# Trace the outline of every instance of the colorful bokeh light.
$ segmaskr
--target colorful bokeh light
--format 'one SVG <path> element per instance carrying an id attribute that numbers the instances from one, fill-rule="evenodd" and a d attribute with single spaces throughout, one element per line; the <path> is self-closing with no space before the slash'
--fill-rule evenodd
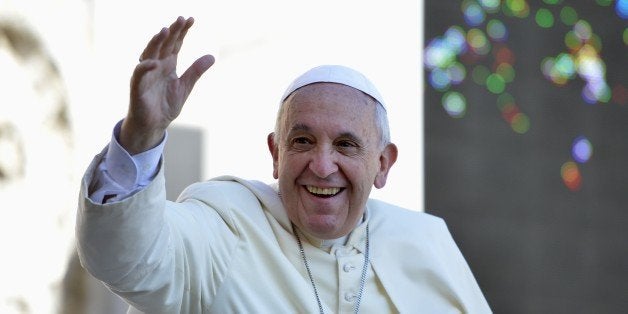
<path id="1" fill-rule="evenodd" d="M 549 28 L 553 26 L 554 24 L 554 18 L 552 13 L 548 9 L 542 8 L 537 10 L 535 17 L 536 22 L 540 27 L 545 28 Z"/>
<path id="2" fill-rule="evenodd" d="M 579 163 L 584 163 L 588 162 L 591 157 L 593 153 L 593 147 L 591 143 L 587 138 L 583 136 L 578 136 L 574 141 L 572 147 L 572 156 L 575 161 Z"/>
<path id="3" fill-rule="evenodd" d="M 582 183 L 582 177 L 578 166 L 575 162 L 571 161 L 566 161 L 561 167 L 561 171 L 560 171 L 563 182 L 568 189 L 572 191 L 577 191 L 581 189 Z"/>
<path id="4" fill-rule="evenodd" d="M 500 5 L 501 0 L 478 0 L 479 4 L 483 7 L 484 11 L 488 13 L 494 13 L 498 12 Z"/>
<path id="5" fill-rule="evenodd" d="M 500 63 L 497 67 L 496 72 L 499 76 L 503 78 L 505 83 L 509 83 L 513 81 L 515 77 L 515 71 L 511 64 L 509 63 Z"/>
<path id="6" fill-rule="evenodd" d="M 515 59 L 514 54 L 507 46 L 499 45 L 501 46 L 496 46 L 494 51 L 495 63 L 498 64 L 508 64 L 512 65 L 515 63 Z"/>
<path id="7" fill-rule="evenodd" d="M 525 18 L 529 15 L 530 11 L 529 5 L 528 5 L 527 1 L 523 0 L 504 0 L 503 11 L 507 16 L 511 16 L 521 18 Z"/>
<path id="8" fill-rule="evenodd" d="M 591 37 L 592 31 L 590 24 L 586 21 L 584 20 L 580 20 L 574 25 L 573 29 L 577 37 L 583 42 L 585 42 Z"/>
<path id="9" fill-rule="evenodd" d="M 561 9 L 560 14 L 560 20 L 561 20 L 563 24 L 570 26 L 574 25 L 578 20 L 578 15 L 575 9 L 569 6 L 566 6 Z"/>
<path id="10" fill-rule="evenodd" d="M 454 118 L 461 118 L 465 115 L 466 111 L 466 99 L 461 93 L 453 91 L 449 91 L 444 94 L 442 98 L 442 105 L 448 115 Z"/>
<path id="11" fill-rule="evenodd" d="M 502 42 L 506 40 L 508 36 L 508 32 L 505 26 L 501 21 L 496 19 L 492 19 L 487 23 L 486 30 L 487 28 L 487 33 L 491 39 L 498 42 Z"/>
<path id="12" fill-rule="evenodd" d="M 623 19 L 628 19 L 628 0 L 618 0 L 616 1 L 615 10 L 616 12 L 619 17 Z"/>
<path id="13" fill-rule="evenodd" d="M 483 8 L 475 1 L 471 0 L 466 0 L 462 2 L 462 9 L 464 16 L 465 21 L 468 25 L 475 26 L 481 25 L 484 21 L 485 15 Z"/>
<path id="14" fill-rule="evenodd" d="M 514 98 L 510 94 L 505 92 L 500 95 L 497 99 L 497 105 L 501 113 L 502 118 L 508 123 L 513 131 L 519 134 L 523 134 L 527 133 L 530 128 L 530 121 L 529 117 L 525 113 L 521 112 L 520 108 L 516 105 Z"/>
<path id="15" fill-rule="evenodd" d="M 453 90 L 468 79 L 488 91 L 491 96 L 496 97 L 497 107 L 502 118 L 516 134 L 527 134 L 533 124 L 532 118 L 524 112 L 513 95 L 509 93 L 509 84 L 516 84 L 517 71 L 516 56 L 508 42 L 510 35 L 504 18 L 531 19 L 540 27 L 540 31 L 564 31 L 564 49 L 552 56 L 546 56 L 540 61 L 539 74 L 560 89 L 575 81 L 581 90 L 582 103 L 591 105 L 609 103 L 628 106 L 628 89 L 622 81 L 616 83 L 611 87 L 607 80 L 607 66 L 602 56 L 603 42 L 590 23 L 581 16 L 574 7 L 562 0 L 544 0 L 536 4 L 532 12 L 527 0 L 463 0 L 460 7 L 465 25 L 454 25 L 447 29 L 443 36 L 432 39 L 425 48 L 424 58 L 430 86 L 443 95 L 441 101 L 444 111 L 452 118 L 464 118 L 469 106 L 476 105 L 468 102 L 463 92 Z M 562 179 L 569 190 L 576 191 L 582 187 L 582 177 L 578 165 L 590 161 L 594 146 L 588 138 L 580 135 L 572 144 L 571 155 L 573 159 L 564 163 L 561 168 Z M 594 0 L 597 4 L 624 19 L 628 19 L 628 0 Z M 624 45 L 628 46 L 628 26 L 619 32 Z M 523 104 L 530 107 L 535 104 Z"/>
<path id="16" fill-rule="evenodd" d="M 486 83 L 487 89 L 491 92 L 495 94 L 500 94 L 504 91 L 505 87 L 505 82 L 504 78 L 500 75 L 496 73 L 491 73 L 487 78 Z"/>
<path id="17" fill-rule="evenodd" d="M 479 55 L 485 55 L 489 53 L 491 49 L 491 45 L 490 42 L 483 31 L 477 28 L 472 28 L 467 33 L 467 41 L 473 52 Z"/>

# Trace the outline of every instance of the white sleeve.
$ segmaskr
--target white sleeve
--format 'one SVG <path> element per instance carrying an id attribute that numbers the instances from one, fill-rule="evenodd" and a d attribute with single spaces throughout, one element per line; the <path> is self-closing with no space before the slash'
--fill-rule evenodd
<path id="1" fill-rule="evenodd" d="M 233 260 L 241 247 L 239 231 L 231 215 L 230 199 L 239 197 L 220 188 L 209 188 L 204 184 L 190 190 L 198 194 L 190 194 L 180 203 L 166 201 L 164 167 L 160 162 L 158 172 L 151 182 L 131 196 L 121 201 L 102 204 L 94 202 L 87 196 L 90 182 L 94 182 L 93 176 L 99 173 L 98 166 L 105 155 L 101 154 L 92 161 L 82 180 L 75 229 L 77 249 L 82 266 L 94 277 L 101 281 L 113 292 L 121 297 L 134 308 L 144 313 L 203 313 L 212 302 L 222 283 L 228 278 Z M 209 204 L 217 200 L 220 204 L 215 208 Z"/>
<path id="2" fill-rule="evenodd" d="M 111 140 L 104 153 L 104 157 L 96 169 L 93 177 L 93 181 L 89 183 L 89 199 L 94 202 L 102 204 L 115 202 L 126 199 L 144 188 L 153 180 L 159 169 L 159 164 L 166 142 L 167 134 L 157 146 L 149 150 L 135 155 L 131 155 L 119 144 L 118 139 L 122 121 L 119 121 L 114 128 Z"/>

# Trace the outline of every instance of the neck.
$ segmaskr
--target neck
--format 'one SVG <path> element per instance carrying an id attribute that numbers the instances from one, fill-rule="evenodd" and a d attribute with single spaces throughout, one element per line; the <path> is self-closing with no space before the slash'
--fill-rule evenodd
<path id="1" fill-rule="evenodd" d="M 325 250 L 329 252 L 332 246 L 336 245 L 346 245 L 350 235 L 351 235 L 351 232 L 359 226 L 365 221 L 365 215 L 363 215 L 361 220 L 359 219 L 353 229 L 349 233 L 337 238 L 327 239 L 322 239 L 315 236 L 302 229 L 297 227 L 300 232 L 304 235 L 308 242 L 314 246 Z"/>

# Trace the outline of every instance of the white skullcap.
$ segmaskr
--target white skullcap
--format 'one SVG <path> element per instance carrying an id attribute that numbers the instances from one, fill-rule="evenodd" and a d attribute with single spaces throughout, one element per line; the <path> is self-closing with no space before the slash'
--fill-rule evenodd
<path id="1" fill-rule="evenodd" d="M 386 107 L 382 97 L 372 83 L 364 75 L 357 71 L 348 67 L 339 65 L 322 65 L 317 67 L 314 67 L 295 79 L 286 90 L 281 99 L 281 103 L 296 90 L 301 87 L 314 83 L 325 82 L 336 83 L 349 86 L 359 90 L 369 95 L 379 102 L 385 110 Z"/>

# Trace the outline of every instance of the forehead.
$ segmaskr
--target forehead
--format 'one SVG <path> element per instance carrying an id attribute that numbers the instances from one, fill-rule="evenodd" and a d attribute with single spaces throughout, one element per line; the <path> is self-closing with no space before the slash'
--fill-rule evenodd
<path id="1" fill-rule="evenodd" d="M 315 111 L 320 110 L 331 113 L 332 112 L 353 111 L 354 113 L 373 112 L 375 108 L 375 102 L 371 97 L 359 90 L 348 86 L 336 83 L 323 83 L 325 82 L 307 85 L 298 89 L 289 96 L 286 100 L 287 110 L 292 114 L 303 111 Z"/>
<path id="2" fill-rule="evenodd" d="M 354 131 L 375 129 L 375 109 L 376 103 L 371 97 L 356 89 L 345 85 L 334 83 L 315 83 L 300 88 L 286 99 L 286 110 L 283 123 L 288 132 L 296 126 L 319 127 L 335 129 L 355 129 Z"/>

